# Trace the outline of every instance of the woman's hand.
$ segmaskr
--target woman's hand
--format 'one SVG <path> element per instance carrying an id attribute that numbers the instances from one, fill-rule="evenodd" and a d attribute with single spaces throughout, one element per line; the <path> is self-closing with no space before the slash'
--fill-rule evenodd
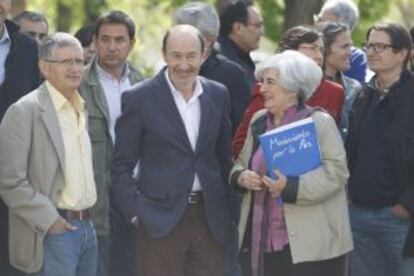
<path id="1" fill-rule="evenodd" d="M 287 179 L 279 170 L 275 170 L 274 172 L 277 177 L 277 180 L 273 180 L 269 177 L 268 176 L 264 176 L 262 177 L 262 181 L 267 188 L 268 188 L 270 193 L 273 198 L 278 198 L 285 187 L 287 183 Z"/>
<path id="2" fill-rule="evenodd" d="M 260 191 L 262 188 L 262 178 L 260 175 L 253 171 L 249 170 L 244 170 L 239 176 L 237 180 L 239 186 L 245 188 L 249 190 Z"/>

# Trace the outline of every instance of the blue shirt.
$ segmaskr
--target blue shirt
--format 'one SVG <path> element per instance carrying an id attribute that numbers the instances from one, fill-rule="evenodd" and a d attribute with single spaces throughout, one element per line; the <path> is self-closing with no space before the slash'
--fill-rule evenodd
<path id="1" fill-rule="evenodd" d="M 11 40 L 9 34 L 7 30 L 6 25 L 3 25 L 3 31 L 0 40 L 0 86 L 2 85 L 5 79 L 5 75 L 6 71 L 5 67 L 6 59 L 9 54 L 11 45 Z"/>

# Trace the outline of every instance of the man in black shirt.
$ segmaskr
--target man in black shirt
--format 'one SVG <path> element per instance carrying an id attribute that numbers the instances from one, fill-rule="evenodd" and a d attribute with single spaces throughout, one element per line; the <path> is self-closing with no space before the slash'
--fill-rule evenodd
<path id="1" fill-rule="evenodd" d="M 245 70 L 247 72 L 251 88 L 252 88 L 255 82 L 254 72 L 255 70 L 255 65 L 250 56 L 250 52 L 258 48 L 261 36 L 264 35 L 263 20 L 259 11 L 251 2 L 241 0 L 228 4 L 220 13 L 220 34 L 217 41 L 220 43 L 220 52 L 226 57 L 242 66 Z"/>
<path id="2" fill-rule="evenodd" d="M 365 86 L 355 102 L 351 115 L 349 134 L 347 144 L 350 174 L 349 183 L 349 189 L 351 204 L 350 213 L 355 249 L 351 254 L 350 261 L 350 268 L 351 276 L 392 275 L 403 275 L 404 260 L 403 255 L 403 250 L 414 209 L 414 92 L 414 76 L 406 70 L 412 44 L 409 34 L 402 26 L 390 23 L 376 25 L 370 28 L 367 34 L 368 43 L 366 48 L 369 68 L 375 72 L 375 77 Z"/>

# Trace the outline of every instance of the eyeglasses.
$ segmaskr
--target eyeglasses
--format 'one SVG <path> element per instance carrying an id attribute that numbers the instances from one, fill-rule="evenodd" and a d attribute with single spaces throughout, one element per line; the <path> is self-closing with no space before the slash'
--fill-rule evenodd
<path id="1" fill-rule="evenodd" d="M 84 59 L 45 59 L 46 62 L 55 63 L 64 67 L 68 68 L 73 65 L 74 65 L 77 67 L 83 67 L 84 65 Z"/>
<path id="2" fill-rule="evenodd" d="M 257 21 L 259 22 L 247 22 L 246 25 L 249 26 L 254 26 L 256 28 L 261 30 L 262 32 L 264 29 L 264 25 L 262 21 Z"/>
<path id="3" fill-rule="evenodd" d="M 263 22 L 248 22 L 247 25 L 251 25 L 257 27 L 257 28 L 261 28 L 263 26 Z"/>
<path id="4" fill-rule="evenodd" d="M 384 51 L 385 49 L 390 48 L 394 48 L 394 45 L 390 44 L 380 43 L 367 43 L 364 48 L 363 48 L 366 53 L 371 47 L 373 49 L 375 53 L 380 53 Z"/>
<path id="5" fill-rule="evenodd" d="M 29 31 L 25 33 L 32 37 L 36 39 L 37 38 L 41 41 L 43 41 L 47 36 L 47 34 L 45 33 L 37 32 L 33 31 Z"/>

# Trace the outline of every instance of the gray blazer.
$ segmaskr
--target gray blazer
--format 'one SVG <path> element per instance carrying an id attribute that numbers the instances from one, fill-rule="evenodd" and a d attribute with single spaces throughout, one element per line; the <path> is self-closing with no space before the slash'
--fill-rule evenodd
<path id="1" fill-rule="evenodd" d="M 10 263 L 17 268 L 28 273 L 32 273 L 40 270 L 43 262 L 43 239 L 47 231 L 57 219 L 59 215 L 55 207 L 60 193 L 64 185 L 64 146 L 56 112 L 46 86 L 42 84 L 39 88 L 26 95 L 8 109 L 0 126 L 0 196 L 9 207 L 9 227 Z"/>

